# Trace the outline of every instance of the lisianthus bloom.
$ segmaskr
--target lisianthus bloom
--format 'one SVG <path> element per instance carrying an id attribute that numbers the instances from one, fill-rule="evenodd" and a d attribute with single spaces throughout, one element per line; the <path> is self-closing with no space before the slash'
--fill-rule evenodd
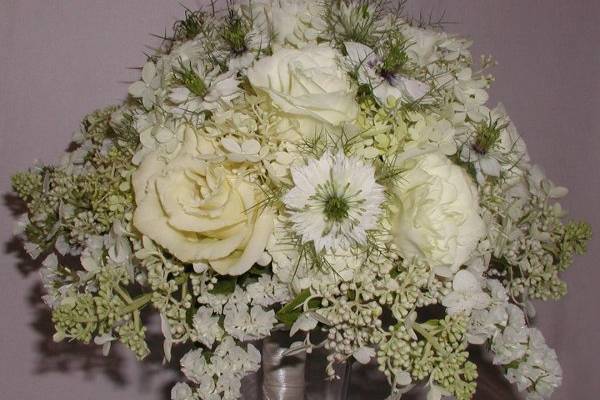
<path id="1" fill-rule="evenodd" d="M 408 162 L 414 163 L 400 178 L 395 189 L 397 202 L 394 206 L 393 227 L 395 242 L 402 256 L 407 259 L 416 258 L 426 262 L 434 268 L 437 273 L 448 276 L 453 275 L 469 258 L 479 241 L 485 234 L 485 225 L 479 214 L 479 199 L 475 184 L 462 168 L 454 164 L 446 157 L 439 153 L 430 153 Z"/>

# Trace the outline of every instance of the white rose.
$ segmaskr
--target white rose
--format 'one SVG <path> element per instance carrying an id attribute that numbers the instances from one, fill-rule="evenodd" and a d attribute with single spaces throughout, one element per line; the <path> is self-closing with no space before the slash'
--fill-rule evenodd
<path id="1" fill-rule="evenodd" d="M 259 190 L 253 185 L 230 171 L 225 163 L 206 161 L 205 150 L 191 127 L 185 127 L 184 141 L 179 151 L 167 159 L 157 151 L 147 154 L 132 179 L 137 206 L 133 221 L 137 229 L 163 247 L 183 262 L 208 264 L 220 274 L 237 275 L 244 273 L 260 260 L 273 227 L 273 212 L 256 205 L 262 200 Z"/>
<path id="2" fill-rule="evenodd" d="M 475 185 L 464 170 L 439 153 L 430 153 L 416 159 L 414 166 L 402 175 L 395 191 L 398 201 L 393 218 L 393 230 L 395 241 L 403 257 L 409 259 L 415 258 L 427 262 L 439 275 L 452 276 L 468 259 L 485 233 L 485 226 L 479 212 L 479 200 Z"/>
<path id="3" fill-rule="evenodd" d="M 247 76 L 251 84 L 259 93 L 263 93 L 269 96 L 274 106 L 290 117 L 302 119 L 306 118 L 336 126 L 355 119 L 358 113 L 358 106 L 355 100 L 355 92 L 347 74 L 339 65 L 340 54 L 335 50 L 325 45 L 309 46 L 299 50 L 295 49 L 282 48 L 275 52 L 272 56 L 263 58 L 248 70 Z"/>

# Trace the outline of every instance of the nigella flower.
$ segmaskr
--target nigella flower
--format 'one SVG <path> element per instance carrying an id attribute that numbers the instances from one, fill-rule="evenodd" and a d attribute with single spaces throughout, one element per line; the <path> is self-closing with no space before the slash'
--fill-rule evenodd
<path id="1" fill-rule="evenodd" d="M 472 163 L 475 169 L 477 181 L 482 184 L 487 176 L 497 177 L 512 170 L 517 166 L 528 163 L 529 159 L 526 146 L 513 123 L 509 119 L 501 103 L 487 115 L 481 122 L 474 124 L 474 132 L 469 132 L 464 140 L 460 153 L 461 160 Z"/>
<path id="2" fill-rule="evenodd" d="M 385 104 L 389 97 L 397 99 L 401 102 L 406 103 L 423 100 L 431 89 L 428 84 L 410 78 L 395 70 L 400 66 L 394 65 L 391 67 L 387 67 L 384 59 L 372 49 L 364 44 L 352 42 L 346 42 L 345 46 L 347 53 L 347 62 L 352 69 L 356 70 L 358 82 L 362 85 L 367 85 L 371 87 L 374 95 L 381 104 Z M 398 49 L 398 53 L 402 53 L 403 49 Z M 402 58 L 396 55 L 397 60 Z M 398 64 L 400 61 L 394 62 Z"/>
<path id="3" fill-rule="evenodd" d="M 180 61 L 179 66 L 174 69 L 173 80 L 173 86 L 170 91 L 169 98 L 176 106 L 174 110 L 175 113 L 185 113 L 198 114 L 204 111 L 212 111 L 218 108 L 219 104 L 223 103 L 227 103 L 239 96 L 241 92 L 238 86 L 239 82 L 233 73 L 229 72 L 221 73 L 219 66 L 212 66 L 202 61 L 195 63 Z"/>
<path id="4" fill-rule="evenodd" d="M 291 172 L 295 187 L 284 196 L 283 200 L 288 210 L 295 230 L 305 243 L 312 241 L 317 251 L 345 249 L 354 244 L 365 244 L 367 231 L 375 228 L 381 211 L 380 206 L 384 200 L 384 188 L 375 181 L 374 168 L 355 158 L 349 158 L 340 152 L 335 155 L 327 153 L 318 160 L 310 160 L 305 166 L 292 168 Z"/>

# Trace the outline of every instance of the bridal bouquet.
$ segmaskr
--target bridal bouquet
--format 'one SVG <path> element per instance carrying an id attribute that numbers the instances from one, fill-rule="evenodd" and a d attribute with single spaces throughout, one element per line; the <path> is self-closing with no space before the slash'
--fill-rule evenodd
<path id="1" fill-rule="evenodd" d="M 29 207 L 19 226 L 31 257 L 44 257 L 41 274 L 56 331 L 53 339 L 93 342 L 108 352 L 113 342 L 121 342 L 142 359 L 148 355 L 146 312 L 160 315 L 165 359 L 170 361 L 172 345 L 181 345 L 190 350 L 179 361 L 187 381 L 172 388 L 172 400 L 239 399 L 241 378 L 260 369 L 261 355 L 256 342 L 279 328 L 299 337 L 289 352 L 328 349 L 327 375 L 335 379 L 335 364 L 353 359 L 363 364 L 374 360 L 388 379 L 394 399 L 417 384 L 427 385 L 430 400 L 451 396 L 460 400 L 471 399 L 476 390 L 477 366 L 469 360 L 468 345 L 484 345 L 509 380 L 531 399 L 547 398 L 562 381 L 556 354 L 529 321 L 534 312 L 532 301 L 558 299 L 567 292 L 560 275 L 585 248 L 592 231 L 585 222 L 564 222 L 565 214 L 556 200 L 568 191 L 552 184 L 530 160 L 524 142 L 502 105 L 489 106 L 487 90 L 493 78 L 485 72 L 494 62 L 487 56 L 474 64 L 467 40 L 444 33 L 434 24 L 407 18 L 381 1 L 308 0 L 256 0 L 229 5 L 225 10 L 188 10 L 154 55 L 149 56 L 125 103 L 103 109 L 86 116 L 72 146 L 57 166 L 37 166 L 13 177 L 13 188 Z"/>

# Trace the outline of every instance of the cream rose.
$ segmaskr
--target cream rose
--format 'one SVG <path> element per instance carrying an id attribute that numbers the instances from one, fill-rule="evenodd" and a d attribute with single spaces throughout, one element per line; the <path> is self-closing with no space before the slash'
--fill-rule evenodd
<path id="1" fill-rule="evenodd" d="M 253 185 L 235 174 L 222 163 L 208 161 L 202 155 L 205 151 L 200 145 L 195 131 L 190 127 L 184 127 L 184 142 L 178 152 L 166 159 L 159 151 L 147 154 L 133 177 L 133 184 L 137 206 L 133 221 L 138 230 L 162 246 L 183 262 L 207 264 L 220 274 L 237 275 L 244 273 L 262 258 L 266 244 L 273 228 L 273 215 L 271 211 L 257 206 L 261 199 L 259 192 Z"/>
<path id="2" fill-rule="evenodd" d="M 439 153 L 431 153 L 417 158 L 414 165 L 400 177 L 399 182 L 395 190 L 398 202 L 394 207 L 395 211 L 393 218 L 393 232 L 396 244 L 403 257 L 409 259 L 416 258 L 429 264 L 440 275 L 450 276 L 455 272 L 467 261 L 486 231 L 484 223 L 480 216 L 478 194 L 474 183 L 464 170 Z"/>
<path id="3" fill-rule="evenodd" d="M 248 71 L 247 75 L 251 84 L 257 92 L 267 94 L 275 106 L 285 113 L 297 118 L 307 118 L 336 126 L 355 119 L 358 113 L 358 106 L 355 100 L 355 92 L 346 72 L 340 68 L 338 61 L 341 56 L 337 51 L 325 45 L 296 49 L 282 48 L 276 51 L 272 56 L 261 59 Z"/>

